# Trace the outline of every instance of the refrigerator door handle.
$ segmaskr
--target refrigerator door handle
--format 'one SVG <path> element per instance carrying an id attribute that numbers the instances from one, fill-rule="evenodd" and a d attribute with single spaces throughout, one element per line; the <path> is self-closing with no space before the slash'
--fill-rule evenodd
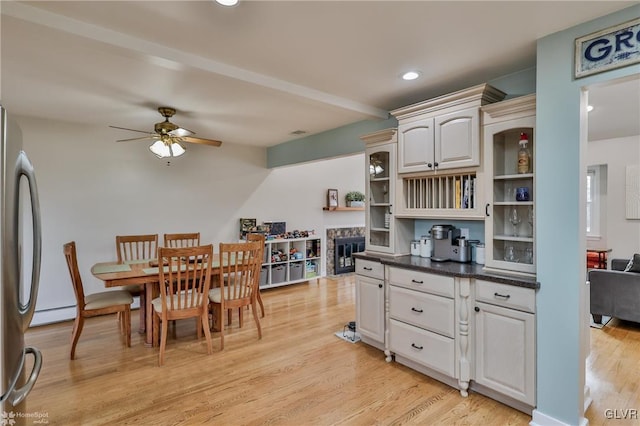
<path id="1" fill-rule="evenodd" d="M 39 201 L 34 169 L 25 152 L 21 150 L 16 161 L 15 173 L 16 173 L 15 185 L 14 222 L 16 236 L 18 232 L 18 223 L 20 200 L 20 181 L 23 176 L 27 179 L 29 189 L 32 218 L 33 252 L 33 258 L 29 299 L 25 305 L 20 304 L 20 313 L 23 317 L 23 331 L 27 330 L 34 314 L 39 286 L 39 281 L 41 261 L 41 229 Z M 19 247 L 15 247 L 16 253 Z"/>
<path id="2" fill-rule="evenodd" d="M 16 406 L 24 400 L 33 387 L 39 375 L 42 365 L 42 354 L 37 348 L 31 347 L 25 347 L 23 357 L 23 361 L 22 365 L 24 366 L 24 359 L 28 353 L 34 355 L 34 361 L 32 370 L 27 381 L 21 388 L 10 390 L 8 394 L 8 401 L 11 406 Z"/>

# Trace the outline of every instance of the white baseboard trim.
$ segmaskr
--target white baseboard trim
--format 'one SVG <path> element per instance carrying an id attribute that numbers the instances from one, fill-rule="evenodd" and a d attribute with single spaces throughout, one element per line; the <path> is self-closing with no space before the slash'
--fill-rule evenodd
<path id="1" fill-rule="evenodd" d="M 547 415 L 535 409 L 532 414 L 532 419 L 529 425 L 532 426 L 573 426 L 557 419 Z M 587 418 L 581 417 L 579 422 L 577 426 L 588 426 L 589 422 Z"/>
<path id="2" fill-rule="evenodd" d="M 75 319 L 76 313 L 76 306 L 68 306 L 70 307 L 65 307 L 40 311 L 35 312 L 30 326 L 37 326 L 66 321 Z"/>
<path id="3" fill-rule="evenodd" d="M 30 326 L 38 326 L 67 321 L 76 319 L 76 305 L 70 306 L 50 309 L 46 310 L 36 311 L 32 319 Z M 135 309 L 139 308 L 139 300 L 136 296 L 130 308 Z"/>
<path id="4" fill-rule="evenodd" d="M 590 388 L 586 385 L 585 384 L 584 391 L 584 409 L 583 413 L 586 413 L 587 410 L 591 404 L 593 400 L 590 394 Z"/>

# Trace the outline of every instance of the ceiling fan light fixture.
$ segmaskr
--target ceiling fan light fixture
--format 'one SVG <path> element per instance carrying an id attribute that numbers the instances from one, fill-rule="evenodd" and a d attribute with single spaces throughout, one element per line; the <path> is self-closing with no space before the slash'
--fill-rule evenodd
<path id="1" fill-rule="evenodd" d="M 177 157 L 182 155 L 187 151 L 179 143 L 175 142 L 170 143 L 166 143 L 161 140 L 158 140 L 149 147 L 150 151 L 154 154 L 159 158 Z"/>
<path id="2" fill-rule="evenodd" d="M 170 150 L 172 154 L 173 157 L 177 157 L 183 155 L 186 151 L 184 147 L 182 147 L 179 143 L 175 142 L 173 142 L 170 146 Z"/>
<path id="3" fill-rule="evenodd" d="M 240 0 L 214 0 L 219 4 L 225 6 L 235 6 L 238 2 Z"/>

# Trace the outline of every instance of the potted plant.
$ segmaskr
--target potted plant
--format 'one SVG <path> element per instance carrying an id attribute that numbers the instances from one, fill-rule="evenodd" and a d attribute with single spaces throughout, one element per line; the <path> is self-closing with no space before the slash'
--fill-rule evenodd
<path id="1" fill-rule="evenodd" d="M 345 199 L 347 203 L 347 206 L 352 207 L 364 207 L 364 204 L 365 196 L 362 192 L 356 191 L 352 191 L 350 192 L 349 192 L 345 195 Z"/>

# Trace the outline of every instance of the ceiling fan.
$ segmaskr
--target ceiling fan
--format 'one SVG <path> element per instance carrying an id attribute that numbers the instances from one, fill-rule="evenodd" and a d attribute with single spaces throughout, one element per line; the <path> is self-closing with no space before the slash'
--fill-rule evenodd
<path id="1" fill-rule="evenodd" d="M 196 137 L 194 132 L 180 127 L 168 120 L 177 112 L 174 108 L 168 107 L 159 107 L 158 111 L 166 120 L 154 124 L 154 132 L 143 131 L 115 126 L 108 127 L 124 130 L 145 133 L 147 136 L 117 140 L 117 142 L 124 142 L 150 139 L 155 141 L 149 148 L 158 158 L 177 157 L 185 153 L 185 148 L 181 143 L 183 142 L 208 145 L 218 147 L 223 143 L 221 141 Z"/>

